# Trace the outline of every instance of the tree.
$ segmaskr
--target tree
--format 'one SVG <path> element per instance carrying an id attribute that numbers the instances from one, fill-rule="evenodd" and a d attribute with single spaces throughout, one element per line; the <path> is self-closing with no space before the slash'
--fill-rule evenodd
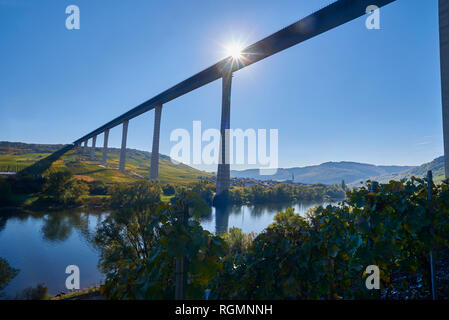
<path id="1" fill-rule="evenodd" d="M 98 231 L 96 242 L 101 251 L 100 268 L 107 273 L 105 282 L 101 289 L 106 298 L 117 299 L 173 299 L 175 291 L 175 260 L 185 256 L 189 281 L 187 289 L 187 299 L 203 298 L 205 289 L 221 267 L 220 257 L 224 254 L 224 241 L 218 236 L 213 235 L 202 229 L 198 221 L 191 219 L 186 224 L 180 222 L 179 211 L 184 209 L 184 205 L 200 208 L 190 202 L 198 201 L 199 197 L 193 200 L 187 197 L 177 199 L 177 204 L 162 204 L 145 208 L 120 210 L 104 221 L 102 226 Z"/>
<path id="2" fill-rule="evenodd" d="M 151 205 L 160 202 L 161 186 L 157 183 L 152 181 L 144 180 L 139 181 L 131 184 L 127 184 L 123 183 L 114 185 L 109 192 L 111 196 L 111 204 L 118 207 L 136 206 L 140 206 Z"/>
<path id="3" fill-rule="evenodd" d="M 17 269 L 12 268 L 9 264 L 6 259 L 0 257 L 0 297 L 3 295 L 2 292 L 13 278 L 15 278 L 19 272 L 19 270 Z"/>
<path id="4" fill-rule="evenodd" d="M 16 296 L 16 299 L 25 300 L 47 300 L 51 297 L 50 296 L 48 292 L 48 288 L 43 284 L 39 284 L 35 287 L 29 287 L 24 289 L 20 294 Z"/>
<path id="5" fill-rule="evenodd" d="M 54 171 L 49 174 L 44 185 L 44 195 L 54 202 L 64 204 L 68 204 L 76 202 L 82 195 L 88 195 L 89 189 L 88 185 L 84 182 L 76 179 L 70 171 L 65 170 L 63 171 Z"/>
<path id="6" fill-rule="evenodd" d="M 169 196 L 174 195 L 176 191 L 173 185 L 167 184 L 162 187 L 163 191 L 163 193 L 165 196 Z"/>
<path id="7" fill-rule="evenodd" d="M 0 175 L 0 207 L 2 206 L 6 206 L 12 203 L 12 194 L 11 187 L 8 181 L 2 177 Z"/>

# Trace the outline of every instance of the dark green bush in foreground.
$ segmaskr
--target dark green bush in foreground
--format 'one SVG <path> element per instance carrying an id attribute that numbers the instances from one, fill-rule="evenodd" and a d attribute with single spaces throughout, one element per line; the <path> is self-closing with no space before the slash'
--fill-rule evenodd
<path id="1" fill-rule="evenodd" d="M 103 237 L 104 249 L 114 248 L 117 252 L 109 252 L 109 261 L 113 261 L 102 290 L 107 298 L 154 299 L 172 299 L 174 295 L 174 258 L 180 255 L 186 256 L 190 262 L 188 271 L 189 278 L 187 298 L 202 298 L 205 289 L 211 289 L 211 298 L 220 299 L 316 299 L 429 298 L 429 251 L 433 250 L 437 262 L 448 246 L 447 236 L 449 229 L 449 186 L 447 182 L 433 188 L 433 198 L 430 203 L 427 199 L 427 186 L 424 180 L 412 178 L 409 182 L 393 182 L 379 186 L 379 192 L 373 193 L 366 187 L 348 193 L 347 198 L 340 205 L 314 208 L 305 218 L 294 213 L 292 208 L 277 214 L 274 222 L 259 235 L 245 235 L 239 229 L 231 228 L 228 234 L 220 237 L 203 230 L 196 220 L 190 220 L 187 229 L 178 223 L 175 206 L 161 205 L 150 214 L 143 211 L 137 214 L 134 222 L 123 225 L 116 230 L 112 222 L 103 226 L 103 232 L 107 231 L 112 235 L 121 235 L 122 240 L 113 243 Z M 370 265 L 376 265 L 380 268 L 381 290 L 366 290 L 364 270 Z M 133 246 L 126 234 L 135 235 L 141 233 L 146 247 L 140 249 Z M 148 222 L 139 222 L 138 215 L 147 215 Z"/>
<path id="2" fill-rule="evenodd" d="M 395 182 L 381 186 L 379 193 L 370 193 L 367 188 L 362 188 L 358 191 L 349 193 L 348 198 L 341 206 L 331 206 L 316 208 L 305 218 L 293 213 L 292 208 L 276 215 L 275 222 L 262 233 L 241 253 L 227 255 L 223 260 L 224 268 L 213 284 L 212 297 L 219 298 L 262 299 L 316 299 L 393 298 L 429 298 L 429 252 L 432 248 L 436 255 L 448 246 L 447 236 L 449 229 L 449 188 L 447 183 L 433 188 L 433 200 L 430 204 L 426 199 L 427 195 L 427 186 L 424 180 L 413 179 L 407 183 Z M 366 290 L 364 270 L 369 265 L 376 265 L 380 268 L 381 292 Z"/>

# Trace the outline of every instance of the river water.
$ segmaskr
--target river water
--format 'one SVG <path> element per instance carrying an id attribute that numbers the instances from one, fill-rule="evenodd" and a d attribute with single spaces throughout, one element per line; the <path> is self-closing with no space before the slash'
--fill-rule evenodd
<path id="1" fill-rule="evenodd" d="M 66 270 L 67 265 L 77 265 L 80 270 L 80 284 L 81 288 L 100 284 L 104 278 L 101 272 L 97 269 L 98 253 L 92 242 L 97 228 L 108 214 L 108 212 L 89 212 L 77 210 L 69 210 L 60 212 L 27 214 L 21 213 L 0 213 L 0 257 L 5 258 L 12 267 L 20 270 L 19 274 L 11 281 L 4 291 L 6 298 L 14 298 L 28 287 L 34 287 L 38 284 L 43 284 L 49 288 L 49 294 L 55 294 L 65 290 Z M 295 208 L 295 212 L 303 214 L 308 210 L 318 205 L 326 205 L 327 203 L 300 202 L 269 205 L 256 205 L 232 206 L 225 209 L 212 208 L 210 214 L 201 220 L 202 227 L 209 231 L 220 233 L 225 232 L 231 227 L 241 228 L 245 233 L 254 232 L 259 233 L 271 223 L 276 213 L 290 207 Z"/>

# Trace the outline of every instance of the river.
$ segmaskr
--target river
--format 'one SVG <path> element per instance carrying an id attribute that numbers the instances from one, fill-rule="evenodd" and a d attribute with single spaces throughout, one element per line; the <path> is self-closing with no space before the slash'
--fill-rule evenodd
<path id="1" fill-rule="evenodd" d="M 0 257 L 5 258 L 13 268 L 20 269 L 19 274 L 11 281 L 4 291 L 7 298 L 14 298 L 28 287 L 33 287 L 41 283 L 48 287 L 50 295 L 66 290 L 65 285 L 66 276 L 65 271 L 68 265 L 77 265 L 80 270 L 80 284 L 81 288 L 100 284 L 105 276 L 97 269 L 98 257 L 98 252 L 92 243 L 97 227 L 108 214 L 108 212 L 96 212 L 77 210 L 67 210 L 58 212 L 46 213 L 35 213 L 29 214 L 0 212 Z M 297 213 L 303 214 L 309 209 L 315 206 L 328 203 L 299 202 L 269 205 L 255 205 L 233 206 L 223 209 L 212 208 L 210 214 L 201 220 L 202 227 L 211 232 L 223 233 L 231 227 L 241 228 L 245 233 L 254 232 L 259 233 L 271 223 L 276 213 L 290 207 L 294 207 Z"/>

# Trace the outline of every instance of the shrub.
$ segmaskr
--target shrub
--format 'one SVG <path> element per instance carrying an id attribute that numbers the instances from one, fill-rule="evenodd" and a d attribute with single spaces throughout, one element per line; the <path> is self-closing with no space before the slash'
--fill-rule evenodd
<path id="1" fill-rule="evenodd" d="M 75 203 L 82 196 L 88 194 L 89 189 L 86 183 L 77 179 L 73 177 L 72 173 L 68 171 L 52 171 L 48 176 L 44 185 L 44 195 L 50 200 L 57 203 L 64 204 L 68 204 Z"/>
<path id="2" fill-rule="evenodd" d="M 187 275 L 189 282 L 187 289 L 187 299 L 199 299 L 204 297 L 204 291 L 211 280 L 221 268 L 220 258 L 224 253 L 224 243 L 222 239 L 202 229 L 198 222 L 194 220 L 190 221 L 186 224 L 181 223 L 179 219 L 179 210 L 184 210 L 166 204 L 162 204 L 155 208 L 144 208 L 119 211 L 104 222 L 97 235 L 96 242 L 101 249 L 100 267 L 107 272 L 105 283 L 101 288 L 101 292 L 106 298 L 115 299 L 173 299 L 175 288 L 175 260 L 181 257 L 185 257 L 187 264 Z"/>
<path id="3" fill-rule="evenodd" d="M 162 187 L 163 193 L 165 196 L 169 196 L 174 195 L 176 191 L 173 185 L 172 185 L 167 184 Z"/>
<path id="4" fill-rule="evenodd" d="M 25 300 L 47 300 L 51 297 L 50 296 L 48 292 L 48 288 L 43 284 L 39 284 L 35 287 L 29 287 L 23 290 L 22 293 L 17 296 L 16 299 Z"/>
<path id="5" fill-rule="evenodd" d="M 9 182 L 4 178 L 0 176 L 0 206 L 5 206 L 9 205 L 13 202 L 12 199 L 12 195 L 11 186 Z"/>
<path id="6" fill-rule="evenodd" d="M 114 185 L 110 188 L 109 192 L 111 196 L 111 204 L 118 207 L 123 207 L 136 205 L 138 206 L 149 205 L 160 202 L 160 198 L 161 190 L 160 186 L 155 182 L 144 180 L 143 180 L 130 184 L 125 184 L 123 183 Z"/>
<path id="7" fill-rule="evenodd" d="M 16 277 L 20 270 L 12 268 L 7 261 L 7 260 L 0 257 L 0 297 L 3 295 L 2 292 L 12 279 Z"/>
<path id="8" fill-rule="evenodd" d="M 392 182 L 380 186 L 379 192 L 374 193 L 369 191 L 369 185 L 348 193 L 348 199 L 336 206 L 319 207 L 309 212 L 308 217 L 302 217 L 289 209 L 276 215 L 274 223 L 256 237 L 245 253 L 235 255 L 242 250 L 231 250 L 224 259 L 223 272 L 215 279 L 211 296 L 216 298 L 263 299 L 328 299 L 387 298 L 429 298 L 429 251 L 434 251 L 436 258 L 439 252 L 449 246 L 447 236 L 449 229 L 449 185 L 447 181 L 441 185 L 433 187 L 433 201 L 427 201 L 427 183 L 423 180 L 413 178 L 406 182 Z M 371 264 L 380 268 L 381 291 L 373 292 L 366 289 L 364 269 Z"/>
<path id="9" fill-rule="evenodd" d="M 89 191 L 91 195 L 106 195 L 108 192 L 108 187 L 104 182 L 100 181 L 93 181 L 88 184 L 89 188 Z"/>

